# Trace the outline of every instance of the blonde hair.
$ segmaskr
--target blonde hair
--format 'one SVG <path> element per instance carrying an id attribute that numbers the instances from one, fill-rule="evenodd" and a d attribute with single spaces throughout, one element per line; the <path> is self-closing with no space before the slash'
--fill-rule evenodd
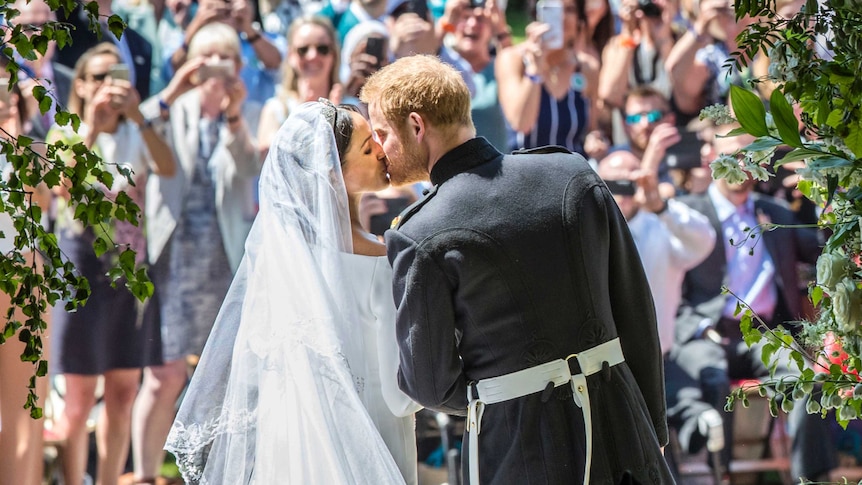
<path id="1" fill-rule="evenodd" d="M 293 39 L 299 29 L 303 26 L 311 24 L 318 26 L 324 29 L 330 39 L 330 46 L 333 52 L 333 63 L 330 75 L 330 89 L 340 82 L 340 48 L 336 33 L 331 22 L 328 18 L 317 15 L 304 15 L 295 19 L 290 25 L 286 35 L 287 40 L 289 45 L 289 49 L 294 49 L 293 43 Z M 289 97 L 298 95 L 298 74 L 289 63 L 289 55 L 285 57 L 282 66 L 282 81 L 280 87 L 279 94 L 286 106 Z"/>
<path id="2" fill-rule="evenodd" d="M 86 69 L 89 62 L 94 58 L 103 55 L 110 55 L 115 57 L 120 64 L 121 60 L 121 56 L 118 48 L 111 42 L 102 42 L 84 52 L 75 64 L 73 79 L 73 87 L 70 91 L 67 107 L 70 113 L 83 117 L 85 108 L 85 100 L 78 95 L 74 85 L 75 81 L 79 80 L 84 81 L 86 78 Z"/>
<path id="3" fill-rule="evenodd" d="M 393 126 L 400 127 L 412 111 L 418 113 L 432 125 L 439 128 L 473 126 L 470 109 L 471 103 L 470 93 L 460 73 L 451 66 L 431 55 L 415 55 L 401 58 L 378 71 L 368 78 L 360 93 L 360 100 L 365 103 L 375 102 L 384 116 Z"/>
<path id="4" fill-rule="evenodd" d="M 241 50 L 239 38 L 237 31 L 231 26 L 227 24 L 219 22 L 214 22 L 205 25 L 195 33 L 189 43 L 187 53 L 187 61 L 197 57 L 209 46 L 214 46 L 219 52 L 223 53 L 232 54 L 238 66 L 241 62 Z"/>

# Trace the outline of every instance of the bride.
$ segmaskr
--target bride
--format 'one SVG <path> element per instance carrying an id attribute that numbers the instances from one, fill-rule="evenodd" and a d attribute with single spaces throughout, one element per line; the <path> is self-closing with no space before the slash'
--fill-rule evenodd
<path id="1" fill-rule="evenodd" d="M 260 210 L 246 243 L 246 253 L 221 309 L 165 446 L 175 456 L 187 484 L 390 484 L 418 482 L 413 413 L 420 408 L 397 389 L 398 352 L 395 337 L 391 274 L 384 247 L 361 228 L 357 214 L 360 193 L 387 187 L 385 157 L 366 120 L 356 112 L 322 101 L 305 104 L 288 118 L 275 137 L 260 177 Z"/>

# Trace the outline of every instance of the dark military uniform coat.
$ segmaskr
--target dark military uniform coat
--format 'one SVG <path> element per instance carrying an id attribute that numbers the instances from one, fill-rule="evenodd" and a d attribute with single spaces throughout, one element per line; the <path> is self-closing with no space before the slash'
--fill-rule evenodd
<path id="1" fill-rule="evenodd" d="M 625 362 L 588 377 L 593 413 L 593 458 L 591 483 L 673 483 L 658 446 L 667 442 L 666 412 L 662 365 L 654 306 L 638 253 L 623 218 L 606 187 L 581 156 L 568 153 L 502 155 L 482 138 L 476 138 L 450 151 L 436 163 L 430 175 L 434 186 L 425 198 L 404 212 L 397 228 L 386 233 L 389 258 L 393 266 L 400 360 L 399 383 L 406 393 L 428 408 L 458 415 L 466 415 L 468 382 L 510 373 L 568 356 L 620 336 Z M 480 475 L 482 484 L 577 484 L 583 481 L 585 442 L 582 413 L 573 401 L 570 386 L 486 406 L 479 439 Z"/>

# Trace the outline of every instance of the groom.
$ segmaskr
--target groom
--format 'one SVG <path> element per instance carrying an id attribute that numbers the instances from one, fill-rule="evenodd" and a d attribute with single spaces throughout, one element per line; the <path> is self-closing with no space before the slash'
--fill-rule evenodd
<path id="1" fill-rule="evenodd" d="M 391 183 L 399 185 L 430 179 L 433 185 L 424 198 L 403 212 L 396 229 L 386 232 L 387 249 L 393 268 L 400 364 L 399 384 L 406 393 L 427 408 L 467 417 L 464 457 L 470 485 L 522 483 L 564 484 L 579 483 L 674 483 L 659 448 L 667 442 L 662 362 L 652 299 L 635 246 L 611 194 L 583 158 L 556 146 L 504 157 L 483 138 L 476 138 L 470 114 L 470 94 L 457 70 L 428 55 L 398 59 L 369 78 L 360 97 L 368 105 L 372 127 L 387 155 Z"/>

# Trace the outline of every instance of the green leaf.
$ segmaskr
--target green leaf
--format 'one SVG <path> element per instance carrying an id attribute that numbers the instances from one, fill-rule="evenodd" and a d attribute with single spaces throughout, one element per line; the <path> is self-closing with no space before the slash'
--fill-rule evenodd
<path id="1" fill-rule="evenodd" d="M 107 250 L 107 244 L 105 240 L 101 237 L 97 237 L 93 243 L 93 246 L 96 257 L 101 257 Z"/>
<path id="2" fill-rule="evenodd" d="M 828 195 L 826 199 L 826 207 L 832 206 L 832 198 L 835 197 L 835 191 L 838 190 L 838 177 L 834 175 L 826 175 L 826 192 Z M 843 223 L 842 227 L 846 227 L 848 225 Z"/>
<path id="3" fill-rule="evenodd" d="M 32 90 L 32 94 L 35 99 L 40 102 L 45 98 L 47 94 L 47 90 L 44 86 L 40 85 L 35 85 Z"/>
<path id="4" fill-rule="evenodd" d="M 765 118 L 766 112 L 762 102 L 758 96 L 745 89 L 735 85 L 731 85 L 731 103 L 733 110 L 735 116 L 746 132 L 756 137 L 761 137 L 769 134 L 767 127 Z"/>
<path id="5" fill-rule="evenodd" d="M 716 137 L 723 138 L 728 138 L 746 134 L 748 134 L 748 131 L 743 128 L 739 127 L 732 129 L 731 131 L 724 135 L 716 135 Z"/>
<path id="6" fill-rule="evenodd" d="M 859 123 L 848 126 L 849 132 L 844 141 L 846 145 L 853 153 L 858 158 L 862 157 L 862 130 Z"/>
<path id="7" fill-rule="evenodd" d="M 753 152 L 766 150 L 782 145 L 782 141 L 770 136 L 766 136 L 755 139 L 756 140 L 745 147 L 741 151 L 748 152 Z"/>
<path id="8" fill-rule="evenodd" d="M 763 345 L 761 359 L 764 365 L 768 366 L 771 359 L 773 355 L 776 351 L 778 349 L 778 345 L 774 343 L 770 342 Z"/>
<path id="9" fill-rule="evenodd" d="M 819 306 L 823 295 L 823 291 L 822 287 L 818 286 L 813 286 L 811 290 L 811 300 L 814 306 L 815 307 Z"/>
<path id="10" fill-rule="evenodd" d="M 838 225 L 837 230 L 829 238 L 826 245 L 825 250 L 829 252 L 833 251 L 840 247 L 851 233 L 857 229 L 858 219 L 855 220 Z"/>
<path id="11" fill-rule="evenodd" d="M 795 148 L 802 147 L 802 141 L 799 132 L 799 125 L 791 107 L 781 90 L 774 89 L 770 98 L 770 108 L 777 128 L 783 142 L 788 145 Z"/>
<path id="12" fill-rule="evenodd" d="M 44 56 L 47 50 L 49 44 L 49 40 L 46 36 L 42 35 L 37 35 L 32 38 L 34 49 L 42 56 Z"/>
<path id="13" fill-rule="evenodd" d="M 779 160 L 775 162 L 775 166 L 777 167 L 787 163 L 832 155 L 830 153 L 806 148 L 796 148 L 788 153 Z"/>
<path id="14" fill-rule="evenodd" d="M 130 249 L 126 249 L 121 252 L 119 259 L 119 264 L 121 268 L 125 271 L 130 273 L 134 271 L 135 263 L 136 252 Z"/>
<path id="15" fill-rule="evenodd" d="M 121 39 L 123 32 L 126 27 L 126 25 L 118 15 L 114 14 L 108 18 L 108 28 L 117 39 Z"/>
<path id="16" fill-rule="evenodd" d="M 19 135 L 17 139 L 18 145 L 19 147 L 23 148 L 31 146 L 33 139 L 29 137 L 23 135 Z"/>
<path id="17" fill-rule="evenodd" d="M 43 182 L 48 186 L 46 187 L 51 188 L 59 185 L 60 181 L 60 172 L 56 170 L 49 170 L 43 174 Z"/>
<path id="18" fill-rule="evenodd" d="M 825 156 L 819 157 L 809 162 L 809 167 L 816 169 L 831 169 L 852 166 L 852 161 L 843 158 L 829 154 Z"/>
<path id="19" fill-rule="evenodd" d="M 67 111 L 60 110 L 55 113 L 54 119 L 56 123 L 60 126 L 65 126 L 69 123 L 70 119 L 70 115 Z"/>
<path id="20" fill-rule="evenodd" d="M 53 101 L 50 96 L 45 96 L 39 101 L 39 105 L 40 113 L 43 115 L 49 111 L 52 105 Z"/>

